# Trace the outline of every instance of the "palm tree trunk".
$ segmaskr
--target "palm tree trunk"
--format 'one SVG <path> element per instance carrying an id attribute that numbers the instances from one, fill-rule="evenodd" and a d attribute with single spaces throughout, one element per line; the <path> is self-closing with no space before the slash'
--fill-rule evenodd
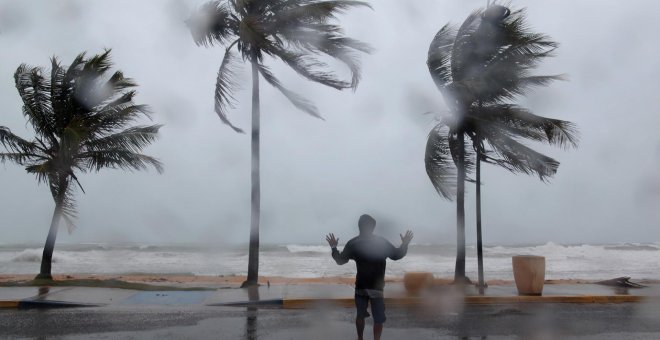
<path id="1" fill-rule="evenodd" d="M 260 213 L 260 163 L 260 113 L 259 90 L 259 78 L 257 60 L 255 56 L 252 60 L 252 79 L 253 83 L 252 94 L 252 116 L 251 149 L 252 156 L 251 167 L 251 180 L 252 184 L 251 195 L 251 222 L 249 248 L 248 270 L 247 279 L 243 282 L 242 287 L 246 287 L 253 286 L 258 284 L 259 250 L 259 235 Z"/>
<path id="2" fill-rule="evenodd" d="M 480 145 L 478 145 L 476 160 L 476 212 L 477 234 L 477 244 L 478 266 L 478 283 L 479 293 L 483 296 L 485 287 L 484 280 L 483 257 L 482 243 L 481 202 L 481 185 L 480 180 L 481 154 Z"/>
<path id="3" fill-rule="evenodd" d="M 457 174 L 457 252 L 455 268 L 455 283 L 465 283 L 465 221 L 464 198 L 464 183 L 465 179 L 464 152 L 464 136 L 463 131 L 459 131 L 457 144 L 459 145 L 458 155 Z"/>
<path id="4" fill-rule="evenodd" d="M 45 243 L 43 251 L 40 269 L 40 273 L 34 279 L 46 279 L 51 280 L 52 278 L 51 272 L 52 262 L 52 258 L 53 252 L 58 230 L 61 217 L 61 199 L 57 198 L 54 211 L 52 218 L 50 227 L 46 242 Z"/>

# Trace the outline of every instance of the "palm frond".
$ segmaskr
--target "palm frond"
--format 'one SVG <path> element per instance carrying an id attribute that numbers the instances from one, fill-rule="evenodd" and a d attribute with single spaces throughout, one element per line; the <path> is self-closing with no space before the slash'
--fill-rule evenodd
<path id="1" fill-rule="evenodd" d="M 65 186 L 63 197 L 61 203 L 61 207 L 62 219 L 66 222 L 67 230 L 70 235 L 77 227 L 75 222 L 77 218 L 77 203 L 75 199 L 75 192 L 74 187 L 71 183 L 70 179 L 68 178 L 64 180 Z"/>
<path id="2" fill-rule="evenodd" d="M 485 68 L 491 67 L 498 64 L 507 64 L 511 67 L 516 66 L 517 68 L 528 69 L 536 66 L 541 59 L 553 56 L 554 50 L 558 47 L 558 43 L 552 41 L 546 36 L 542 34 L 534 34 L 530 33 L 517 37 L 512 37 L 506 36 L 499 46 L 497 52 L 492 54 L 485 64 Z"/>
<path id="3" fill-rule="evenodd" d="M 128 128 L 120 132 L 116 133 L 100 138 L 90 140 L 84 143 L 83 147 L 87 150 L 98 151 L 108 149 L 125 149 L 133 152 L 137 152 L 151 144 L 158 138 L 158 133 L 162 125 L 151 125 L 149 126 L 137 126 Z"/>
<path id="4" fill-rule="evenodd" d="M 292 22 L 324 22 L 331 19 L 337 19 L 336 15 L 343 13 L 352 8 L 359 7 L 364 7 L 372 9 L 372 7 L 369 3 L 361 1 L 347 1 L 331 0 L 329 1 L 310 1 L 306 2 L 298 1 L 293 5 L 294 2 L 283 2 L 282 5 L 288 5 L 286 8 L 280 5 L 279 8 L 275 8 L 274 21 L 284 24 Z"/>
<path id="5" fill-rule="evenodd" d="M 53 118 L 54 122 L 53 134 L 56 134 L 64 129 L 73 116 L 79 111 L 79 103 L 75 95 L 77 85 L 82 75 L 85 62 L 85 51 L 76 56 L 68 68 L 64 68 L 56 57 L 51 58 L 51 100 L 53 111 L 55 114 Z"/>
<path id="6" fill-rule="evenodd" d="M 443 197 L 449 200 L 454 200 L 456 193 L 457 170 L 454 164 L 451 153 L 449 143 L 449 128 L 441 124 L 439 124 L 430 131 L 427 141 L 425 156 L 425 166 L 427 174 L 436 191 Z"/>
<path id="7" fill-rule="evenodd" d="M 279 30 L 279 34 L 290 45 L 288 49 L 282 46 L 275 45 L 273 54 L 279 57 L 299 73 L 309 79 L 337 89 L 351 88 L 355 90 L 361 78 L 361 67 L 357 52 L 370 53 L 374 50 L 368 44 L 344 36 L 340 26 L 328 24 L 304 24 L 292 26 L 292 28 Z M 340 81 L 333 72 L 322 72 L 313 70 L 317 68 L 328 68 L 325 64 L 316 60 L 316 54 L 324 54 L 341 62 L 348 67 L 351 73 L 351 82 Z M 314 78 L 314 73 L 322 73 L 320 79 Z M 292 47 L 301 50 L 296 52 Z"/>
<path id="8" fill-rule="evenodd" d="M 528 93 L 533 88 L 546 86 L 554 81 L 564 80 L 565 76 L 561 75 L 539 76 L 528 76 L 524 73 L 518 74 L 513 74 L 507 70 L 501 73 L 495 72 L 491 69 L 485 77 L 469 79 L 463 82 L 464 86 L 470 88 L 474 94 L 474 99 L 479 98 L 485 103 L 502 103 Z"/>
<path id="9" fill-rule="evenodd" d="M 25 169 L 27 173 L 35 175 L 37 179 L 38 183 L 48 183 L 50 188 L 52 193 L 53 188 L 57 186 L 55 183 L 49 183 L 50 180 L 50 179 L 55 178 L 57 174 L 59 169 L 55 164 L 55 160 L 51 158 L 37 163 L 26 165 Z M 54 193 L 52 197 L 56 197 Z"/>
<path id="10" fill-rule="evenodd" d="M 325 71 L 320 71 L 319 69 L 327 68 L 327 64 L 320 61 L 311 56 L 302 53 L 298 53 L 286 50 L 282 48 L 276 48 L 273 53 L 300 75 L 314 82 L 340 90 L 352 87 L 352 83 L 339 80 L 333 72 Z"/>
<path id="11" fill-rule="evenodd" d="M 28 141 L 11 132 L 11 130 L 3 126 L 0 126 L 0 143 L 8 150 L 14 152 L 31 153 L 35 154 L 42 150 L 36 143 Z"/>
<path id="12" fill-rule="evenodd" d="M 300 95 L 284 87 L 276 77 L 272 73 L 265 65 L 259 64 L 258 67 L 259 72 L 264 78 L 268 83 L 277 89 L 295 106 L 299 109 L 313 116 L 318 118 L 323 119 L 318 110 L 316 106 L 310 101 L 306 99 Z"/>
<path id="13" fill-rule="evenodd" d="M 85 61 L 83 68 L 83 72 L 88 72 L 93 73 L 95 77 L 104 75 L 112 66 L 112 62 L 110 57 L 111 49 L 105 49 L 103 53 L 95 55 Z"/>
<path id="14" fill-rule="evenodd" d="M 515 105 L 507 104 L 482 106 L 478 115 L 481 119 L 498 124 L 494 128 L 501 129 L 507 131 L 510 136 L 522 136 L 533 140 L 545 142 L 564 148 L 572 147 L 576 149 L 579 142 L 579 132 L 576 126 L 572 122 L 534 115 L 530 111 Z"/>
<path id="15" fill-rule="evenodd" d="M 23 166 L 28 165 L 31 159 L 30 156 L 24 153 L 20 152 L 0 152 L 0 163 L 5 164 L 3 163 L 10 162 Z"/>
<path id="16" fill-rule="evenodd" d="M 23 103 L 23 113 L 31 124 L 36 133 L 52 140 L 56 138 L 52 135 L 53 126 L 53 113 L 52 108 L 49 104 L 50 100 L 50 83 L 42 76 L 42 69 L 38 67 L 31 67 L 25 64 L 21 64 L 17 69 L 14 75 L 15 84 Z"/>
<path id="17" fill-rule="evenodd" d="M 279 26 L 274 27 L 272 34 L 278 38 L 276 40 L 285 42 L 294 47 L 301 48 L 313 53 L 318 52 L 322 52 L 331 47 L 339 47 L 367 53 L 373 52 L 373 48 L 368 44 L 345 36 L 344 30 L 339 25 L 325 22 L 288 22 L 287 25 Z"/>
<path id="18" fill-rule="evenodd" d="M 120 148 L 109 149 L 88 151 L 79 154 L 79 159 L 85 163 L 85 168 L 99 171 L 104 168 L 120 169 L 129 171 L 136 170 L 147 170 L 150 166 L 157 170 L 157 172 L 162 173 L 163 169 L 162 163 L 155 158 Z"/>
<path id="19" fill-rule="evenodd" d="M 452 82 L 451 71 L 451 54 L 453 45 L 456 35 L 456 29 L 448 23 L 440 29 L 434 37 L 429 47 L 427 59 L 427 65 L 432 78 L 437 87 L 442 91 L 448 84 Z"/>
<path id="20" fill-rule="evenodd" d="M 269 52 L 269 48 L 276 44 L 269 37 L 269 33 L 261 20 L 261 17 L 248 15 L 241 20 L 239 24 L 238 35 L 238 48 L 241 53 L 243 58 L 247 60 L 259 62 L 263 60 L 263 52 Z"/>
<path id="21" fill-rule="evenodd" d="M 471 59 L 469 56 L 475 49 L 476 42 L 474 40 L 473 33 L 478 29 L 482 12 L 481 10 L 476 10 L 469 15 L 456 32 L 456 34 L 452 48 L 451 61 L 451 74 L 454 81 L 462 80 L 468 73 L 472 65 L 468 64 Z"/>
<path id="22" fill-rule="evenodd" d="M 445 86 L 452 80 L 453 91 L 444 95 L 448 94 L 468 106 L 477 101 L 484 103 L 501 103 L 514 98 L 537 86 L 543 86 L 554 80 L 560 80 L 563 76 L 534 76 L 529 73 L 542 59 L 551 56 L 558 44 L 545 35 L 531 32 L 526 26 L 524 14 L 522 10 L 511 13 L 508 8 L 498 5 L 489 7 L 483 14 L 481 10 L 474 11 L 464 22 L 451 43 L 451 57 L 441 53 L 437 60 L 439 65 L 445 64 L 445 68 L 435 67 L 443 72 L 436 75 L 439 83 Z M 451 65 L 451 78 L 447 73 L 447 65 Z"/>
<path id="23" fill-rule="evenodd" d="M 105 87 L 111 89 L 110 93 L 114 94 L 118 92 L 129 88 L 136 87 L 137 85 L 134 80 L 130 78 L 126 78 L 122 71 L 116 71 L 110 78 L 106 83 Z"/>
<path id="24" fill-rule="evenodd" d="M 263 2 L 248 0 L 229 0 L 228 2 L 232 7 L 234 12 L 239 15 L 247 15 L 248 5 L 257 6 L 262 5 L 262 7 L 266 5 L 267 5 L 268 2 L 264 1 Z"/>
<path id="25" fill-rule="evenodd" d="M 76 104 L 82 104 L 83 107 L 76 111 L 80 115 L 85 116 L 84 112 L 96 110 L 105 106 L 111 102 L 117 97 L 124 93 L 123 91 L 137 86 L 133 79 L 125 77 L 122 71 L 117 71 L 106 81 L 98 74 L 88 73 L 77 79 L 74 89 L 75 97 L 77 99 Z"/>
<path id="26" fill-rule="evenodd" d="M 186 22 L 191 32 L 194 42 L 199 46 L 211 46 L 217 44 L 223 44 L 233 36 L 235 35 L 238 30 L 237 24 L 229 7 L 224 1 L 210 1 L 199 8 Z"/>
<path id="27" fill-rule="evenodd" d="M 54 113 L 55 112 L 59 112 L 65 109 L 66 105 L 66 99 L 71 87 L 65 84 L 66 71 L 61 65 L 57 57 L 53 56 L 51 59 L 51 100 Z M 57 115 L 54 119 L 57 120 Z"/>
<path id="28" fill-rule="evenodd" d="M 73 83 L 73 93 L 72 100 L 68 104 L 73 107 L 66 111 L 71 114 L 65 122 L 76 117 L 85 116 L 87 112 L 92 110 L 110 100 L 124 89 L 137 86 L 131 79 L 125 78 L 122 72 L 116 72 L 110 76 L 107 82 L 105 74 L 110 70 L 112 63 L 110 55 L 111 49 L 106 49 L 103 53 L 94 55 L 91 58 L 82 60 L 81 70 L 76 72 L 76 77 Z"/>
<path id="29" fill-rule="evenodd" d="M 105 105 L 97 109 L 96 110 L 96 114 L 102 114 L 106 112 L 116 111 L 116 110 L 124 107 L 124 106 L 132 104 L 132 102 L 136 94 L 136 91 L 128 91 L 123 93 L 119 96 L 105 103 Z"/>
<path id="30" fill-rule="evenodd" d="M 66 74 L 64 80 L 66 83 L 73 82 L 80 74 L 84 67 L 85 61 L 86 52 L 82 52 L 77 55 L 67 69 Z"/>
<path id="31" fill-rule="evenodd" d="M 539 153 L 511 138 L 494 130 L 487 130 L 484 136 L 491 148 L 503 159 L 497 164 L 512 172 L 517 172 L 527 174 L 536 174 L 540 180 L 546 182 L 556 173 L 559 166 L 559 162 L 552 158 Z"/>
<path id="32" fill-rule="evenodd" d="M 215 91 L 214 108 L 221 121 L 230 127 L 235 131 L 240 133 L 244 133 L 243 130 L 233 125 L 227 118 L 228 108 L 235 108 L 235 99 L 233 95 L 233 92 L 240 88 L 240 84 L 236 79 L 240 70 L 240 61 L 231 51 L 231 45 L 226 51 L 217 76 Z"/>
<path id="33" fill-rule="evenodd" d="M 135 93 L 133 91 L 129 91 L 117 99 L 110 103 L 92 115 L 86 118 L 87 124 L 93 127 L 93 131 L 97 134 L 111 133 L 142 117 L 150 117 L 151 109 L 146 105 L 133 103 L 132 99 Z"/>

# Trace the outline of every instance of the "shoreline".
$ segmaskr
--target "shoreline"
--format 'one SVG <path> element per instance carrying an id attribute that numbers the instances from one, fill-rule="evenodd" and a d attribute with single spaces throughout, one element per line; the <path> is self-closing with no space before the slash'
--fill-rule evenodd
<path id="1" fill-rule="evenodd" d="M 172 274 L 119 274 L 115 275 L 107 274 L 54 274 L 53 281 L 96 281 L 100 282 L 109 281 L 118 281 L 139 284 L 170 286 L 185 288 L 194 287 L 221 288 L 232 288 L 239 287 L 246 277 L 237 275 L 223 276 L 207 276 Z M 259 276 L 259 283 L 265 285 L 297 285 L 320 284 L 353 285 L 355 277 L 340 277 L 336 276 L 328 277 L 298 278 L 275 276 Z M 35 275 L 29 274 L 0 274 L 0 283 L 4 286 L 27 284 L 34 280 Z M 602 280 L 564 279 L 547 279 L 544 284 L 592 284 Z M 516 284 L 513 280 L 485 280 L 489 286 L 503 286 Z M 448 285 L 453 282 L 453 278 L 434 278 L 433 285 Z M 641 279 L 633 281 L 643 284 L 660 284 L 660 280 Z M 403 277 L 387 277 L 385 282 L 403 282 Z"/>

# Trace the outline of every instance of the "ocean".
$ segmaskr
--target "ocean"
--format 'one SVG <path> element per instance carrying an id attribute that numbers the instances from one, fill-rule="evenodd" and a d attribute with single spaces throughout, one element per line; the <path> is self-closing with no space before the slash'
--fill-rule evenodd
<path id="1" fill-rule="evenodd" d="M 53 274 L 170 274 L 223 276 L 232 275 L 245 275 L 247 267 L 247 246 L 175 245 L 123 244 L 57 244 L 54 254 Z M 546 257 L 546 279 L 576 279 L 597 280 L 625 276 L 635 279 L 660 280 L 660 243 L 642 243 L 564 245 L 552 243 L 539 245 L 492 246 L 484 248 L 484 263 L 486 280 L 497 279 L 512 280 L 511 255 L 537 255 Z M 289 244 L 285 245 L 262 245 L 260 259 L 260 275 L 302 278 L 330 276 L 354 276 L 355 266 L 352 262 L 342 266 L 336 265 L 330 255 L 330 248 L 326 245 Z M 447 245 L 428 245 L 412 244 L 405 259 L 397 261 L 388 261 L 386 276 L 391 277 L 402 277 L 406 271 L 429 271 L 437 277 L 453 278 L 455 247 Z M 33 274 L 38 273 L 42 248 L 37 245 L 5 244 L 0 246 L 0 274 Z M 466 272 L 469 278 L 477 279 L 476 246 L 467 246 Z"/>

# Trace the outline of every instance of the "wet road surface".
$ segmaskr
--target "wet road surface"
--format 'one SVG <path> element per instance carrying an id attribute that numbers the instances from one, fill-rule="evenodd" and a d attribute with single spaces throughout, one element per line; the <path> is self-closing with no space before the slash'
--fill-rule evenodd
<path id="1" fill-rule="evenodd" d="M 248 340 L 261 339 L 355 339 L 353 308 L 321 307 L 311 310 L 251 309 L 243 307 L 159 307 L 121 306 L 117 307 L 35 310 L 0 310 L 0 338 L 123 339 L 244 339 Z M 528 304 L 506 305 L 439 306 L 427 310 L 396 308 L 389 308 L 383 339 L 552 339 L 565 338 L 588 339 L 660 339 L 660 306 L 656 303 L 625 303 L 621 304 Z M 365 332 L 366 339 L 371 339 L 369 318 Z"/>

